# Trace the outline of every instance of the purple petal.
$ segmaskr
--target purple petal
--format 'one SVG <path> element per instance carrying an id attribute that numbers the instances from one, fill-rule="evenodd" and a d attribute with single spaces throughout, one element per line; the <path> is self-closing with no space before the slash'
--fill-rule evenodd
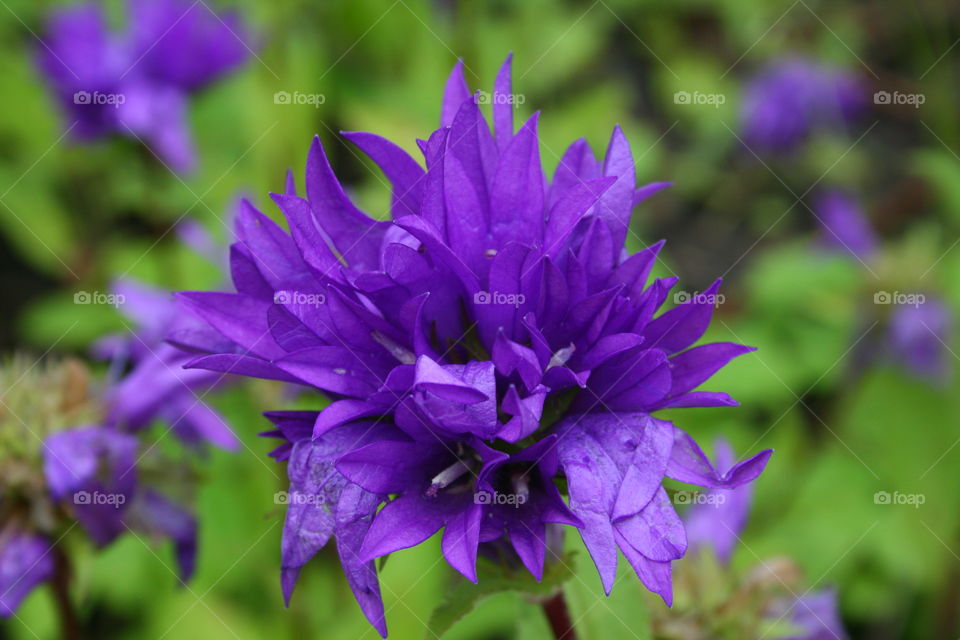
<path id="1" fill-rule="evenodd" d="M 655 347 L 671 353 L 683 350 L 693 344 L 704 334 L 712 316 L 715 296 L 721 282 L 718 278 L 703 294 L 668 311 L 651 322 L 643 332 L 648 347 Z"/>
<path id="2" fill-rule="evenodd" d="M 341 494 L 336 510 L 336 539 L 338 554 L 348 582 L 357 601 L 366 618 L 377 630 L 383 638 L 387 638 L 387 631 L 384 608 L 374 561 L 360 561 L 359 553 L 362 542 L 369 529 L 371 521 L 381 500 L 378 496 L 366 492 L 356 485 L 347 485 Z"/>
<path id="3" fill-rule="evenodd" d="M 432 499 L 418 495 L 404 495 L 390 502 L 376 515 L 363 543 L 359 554 L 362 560 L 371 560 L 390 553 L 417 545 L 439 531 L 449 514 Z"/>
<path id="4" fill-rule="evenodd" d="M 342 132 L 342 135 L 362 149 L 381 169 L 393 186 L 391 213 L 394 219 L 407 215 L 418 215 L 424 186 L 425 171 L 404 150 L 392 142 L 374 134 L 362 132 Z"/>
<path id="5" fill-rule="evenodd" d="M 493 115 L 497 144 L 500 150 L 505 150 L 513 136 L 513 105 L 511 70 L 513 54 L 509 53 L 499 70 L 495 80 L 493 96 Z"/>
<path id="6" fill-rule="evenodd" d="M 754 351 L 755 348 L 732 343 L 711 343 L 686 350 L 670 359 L 670 364 L 672 377 L 671 396 L 681 395 L 695 388 L 713 375 L 735 357 Z"/>
<path id="7" fill-rule="evenodd" d="M 765 450 L 746 460 L 740 462 L 722 474 L 712 466 L 703 452 L 693 439 L 681 429 L 674 427 L 674 444 L 666 475 L 678 481 L 702 486 L 721 489 L 733 489 L 756 478 L 763 470 L 774 450 Z"/>
<path id="8" fill-rule="evenodd" d="M 543 234 L 544 192 L 544 181 L 538 147 L 537 125 L 539 114 L 535 113 L 519 130 L 502 154 L 492 183 L 491 204 L 491 230 L 500 247 L 512 240 L 529 243 L 541 241 Z"/>
<path id="9" fill-rule="evenodd" d="M 451 72 L 446 83 L 442 104 L 441 119 L 441 127 L 449 127 L 453 122 L 455 116 L 464 102 L 470 99 L 471 95 L 464 76 L 463 69 L 464 66 L 462 58 L 456 63 Z"/>
<path id="10" fill-rule="evenodd" d="M 458 513 L 447 521 L 446 526 L 442 539 L 442 552 L 448 563 L 472 582 L 477 583 L 477 571 L 476 566 L 481 516 L 483 512 L 482 505 L 474 504 Z"/>

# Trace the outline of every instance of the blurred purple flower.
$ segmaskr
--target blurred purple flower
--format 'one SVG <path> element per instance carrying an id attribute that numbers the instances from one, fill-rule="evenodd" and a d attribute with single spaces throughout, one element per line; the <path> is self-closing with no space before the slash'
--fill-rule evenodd
<path id="1" fill-rule="evenodd" d="M 747 522 L 752 500 L 752 483 L 745 483 L 731 490 L 713 489 L 706 494 L 706 498 L 692 506 L 684 519 L 690 550 L 711 549 L 723 564 L 728 564 L 733 551 Z M 788 618 L 791 624 L 799 635 L 791 635 L 788 640 L 845 640 L 846 636 L 837 608 L 837 593 L 832 589 L 824 589 L 797 597 L 778 600 L 766 614 L 776 619 Z M 735 456 L 728 442 L 722 439 L 717 442 L 715 456 L 717 469 L 726 469 L 735 462 Z"/>
<path id="2" fill-rule="evenodd" d="M 705 494 L 706 499 L 693 505 L 687 513 L 684 521 L 690 550 L 711 548 L 721 562 L 728 563 L 742 531 L 746 524 L 752 498 L 752 483 L 747 483 L 731 490 L 714 489 Z M 727 441 L 719 440 L 716 445 L 716 468 L 727 470 L 737 461 L 732 449 Z"/>
<path id="3" fill-rule="evenodd" d="M 32 498 L 64 504 L 67 512 L 81 525 L 94 545 L 105 546 L 129 529 L 172 540 L 182 582 L 189 580 L 195 568 L 197 524 L 194 514 L 159 492 L 156 480 L 144 479 L 137 468 L 150 451 L 142 452 L 140 434 L 157 421 L 164 421 L 183 444 L 198 451 L 207 443 L 224 449 L 236 449 L 240 442 L 217 412 L 204 402 L 205 395 L 220 383 L 225 374 L 182 368 L 193 356 L 167 343 L 164 338 L 222 340 L 218 335 L 167 292 L 128 279 L 116 282 L 113 289 L 123 313 L 133 324 L 126 333 L 108 336 L 95 344 L 94 354 L 111 362 L 112 373 L 95 401 L 103 416 L 99 424 L 56 429 L 45 438 L 42 454 L 46 496 Z M 30 533 L 35 530 L 51 532 L 51 524 L 23 522 L 0 534 L 0 595 L 0 614 L 9 615 L 28 591 L 51 577 L 47 556 L 36 551 L 41 547 L 49 552 L 48 536 Z M 219 266 L 226 252 L 199 225 L 191 224 L 178 228 L 179 235 Z M 33 553 L 44 558 L 36 569 L 4 555 L 10 545 L 15 545 L 10 553 Z M 174 481 L 161 480 L 164 489 Z M 5 547 L 4 536 L 13 536 Z"/>
<path id="4" fill-rule="evenodd" d="M 97 545 L 106 545 L 124 531 L 123 512 L 132 501 L 136 485 L 135 461 L 138 442 L 132 435 L 107 427 L 85 426 L 55 433 L 46 440 L 44 448 L 44 468 L 48 489 L 54 501 L 68 499 L 72 502 L 74 515 Z"/>
<path id="5" fill-rule="evenodd" d="M 940 300 L 927 295 L 919 305 L 897 304 L 892 311 L 888 333 L 888 339 L 894 357 L 910 372 L 920 378 L 936 382 L 943 382 L 951 376 L 952 370 L 950 358 L 952 354 L 947 346 L 952 324 L 952 313 Z"/>
<path id="6" fill-rule="evenodd" d="M 770 151 L 790 151 L 809 136 L 814 129 L 847 123 L 861 111 L 865 103 L 864 96 L 865 90 L 854 75 L 800 58 L 787 58 L 770 63 L 751 78 L 745 88 L 740 117 L 743 136 L 747 144 L 759 150 Z"/>
<path id="7" fill-rule="evenodd" d="M 862 209 L 852 196 L 839 190 L 830 190 L 819 195 L 815 201 L 813 210 L 821 227 L 820 240 L 827 247 L 838 252 L 852 254 L 858 261 L 865 262 L 873 257 L 877 247 L 876 236 Z"/>
<path id="8" fill-rule="evenodd" d="M 843 626 L 838 609 L 838 599 L 836 591 L 832 587 L 778 602 L 771 611 L 769 615 L 785 618 L 789 616 L 789 620 L 795 631 L 784 640 L 846 640 L 848 636 Z"/>
<path id="9" fill-rule="evenodd" d="M 288 463 L 290 494 L 282 547 L 282 586 L 288 598 L 301 567 L 333 536 L 349 582 L 368 620 L 385 636 L 386 627 L 373 558 L 418 544 L 442 529 L 441 550 L 450 565 L 473 581 L 480 547 L 508 540 L 519 561 L 540 578 L 548 546 L 547 523 L 578 526 L 608 593 L 613 586 L 619 548 L 647 587 L 671 601 L 671 562 L 686 550 L 685 531 L 662 486 L 663 478 L 730 489 L 758 477 L 772 452 L 764 452 L 720 474 L 686 432 L 649 414 L 666 407 L 735 406 L 728 394 L 695 390 L 730 360 L 753 349 L 719 342 L 695 347 L 710 322 L 719 280 L 702 295 L 655 317 L 677 279 L 648 280 L 662 242 L 630 256 L 623 249 L 633 207 L 666 184 L 636 186 L 631 149 L 622 131 L 615 127 L 604 161 L 599 163 L 584 139 L 570 145 L 550 183 L 542 173 L 536 115 L 514 133 L 509 58 L 494 83 L 492 133 L 457 64 L 446 85 L 440 128 L 419 144 L 427 170 L 398 146 L 368 132 L 343 134 L 378 163 L 393 186 L 390 221 L 370 218 L 349 200 L 316 138 L 308 154 L 304 198 L 289 175 L 285 193 L 272 195 L 288 221 L 289 234 L 247 202 L 237 221 L 239 241 L 230 250 L 234 292 L 185 292 L 179 298 L 220 335 L 176 342 L 200 355 L 189 367 L 292 382 L 317 389 L 333 401 L 321 412 L 270 412 L 281 445 L 271 455 Z M 571 503 L 566 507 L 554 482 L 563 470 Z"/>
<path id="10" fill-rule="evenodd" d="M 4 531 L 0 533 L 0 617 L 8 617 L 14 614 L 20 603 L 35 587 L 51 579 L 54 573 L 54 558 L 49 542 L 41 536 Z"/>
<path id="11" fill-rule="evenodd" d="M 142 139 L 162 160 L 178 171 L 189 171 L 195 164 L 195 154 L 187 122 L 187 108 L 190 95 L 242 64 L 249 50 L 245 42 L 249 37 L 237 14 L 228 12 L 221 16 L 213 13 L 206 3 L 183 0 L 128 0 L 129 27 L 122 33 L 111 33 L 99 4 L 85 4 L 59 10 L 50 17 L 43 48 L 39 51 L 39 64 L 66 113 L 71 132 L 77 139 L 86 140 L 113 133 Z"/>
<path id="12" fill-rule="evenodd" d="M 222 417 L 203 400 L 207 394 L 224 379 L 225 374 L 198 370 L 186 370 L 182 367 L 192 356 L 165 342 L 165 337 L 211 333 L 208 327 L 175 300 L 169 291 L 155 289 L 131 280 L 115 282 L 113 292 L 123 296 L 124 303 L 118 308 L 137 325 L 128 337 L 109 336 L 107 343 L 101 343 L 99 352 L 129 365 L 131 369 L 107 391 L 108 422 L 134 432 L 148 427 L 156 420 L 165 420 L 183 441 L 191 444 L 208 443 L 224 449 L 236 449 L 240 443 Z"/>

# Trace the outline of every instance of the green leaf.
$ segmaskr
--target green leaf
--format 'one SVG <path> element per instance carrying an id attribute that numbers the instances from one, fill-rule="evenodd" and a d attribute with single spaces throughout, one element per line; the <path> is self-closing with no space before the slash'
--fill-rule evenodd
<path id="1" fill-rule="evenodd" d="M 445 601 L 433 611 L 428 626 L 427 638 L 441 637 L 456 623 L 483 601 L 493 595 L 505 592 L 517 592 L 536 597 L 546 597 L 551 595 L 566 581 L 573 576 L 571 566 L 573 561 L 572 554 L 566 554 L 559 562 L 548 564 L 544 572 L 543 579 L 538 583 L 524 568 L 512 569 L 483 558 L 478 559 L 478 584 L 473 584 L 463 579 L 458 579 L 456 583 L 448 592 Z"/>

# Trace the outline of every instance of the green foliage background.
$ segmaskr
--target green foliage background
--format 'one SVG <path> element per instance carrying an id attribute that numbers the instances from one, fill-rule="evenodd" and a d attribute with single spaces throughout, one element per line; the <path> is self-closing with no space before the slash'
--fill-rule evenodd
<path id="1" fill-rule="evenodd" d="M 110 280 L 123 274 L 172 289 L 206 288 L 220 282 L 217 269 L 180 246 L 169 228 L 188 215 L 225 240 L 233 198 L 244 193 L 276 217 L 265 194 L 280 189 L 287 166 L 300 178 L 311 136 L 319 134 L 356 200 L 374 215 L 385 216 L 389 194 L 381 174 L 336 136 L 339 130 L 374 130 L 419 156 L 414 142 L 437 126 L 442 85 L 456 58 L 464 57 L 471 87 L 488 89 L 506 52 L 514 51 L 514 90 L 524 95 L 519 120 L 541 108 L 542 158 L 551 170 L 569 142 L 582 135 L 602 151 L 614 123 L 621 123 L 633 145 L 639 181 L 670 180 L 675 185 L 636 210 L 632 250 L 666 236 L 666 263 L 687 291 L 702 290 L 721 273 L 727 280 L 710 338 L 748 343 L 760 348 L 717 375 L 708 388 L 728 390 L 743 404 L 738 409 L 677 411 L 669 415 L 705 443 L 723 433 L 741 454 L 772 446 L 778 450 L 757 486 L 755 509 L 733 564 L 745 570 L 772 556 L 791 555 L 804 571 L 808 587 L 837 586 L 846 625 L 857 638 L 956 638 L 960 583 L 960 437 L 957 377 L 940 386 L 913 379 L 885 358 L 885 309 L 872 303 L 876 291 L 918 291 L 941 296 L 955 312 L 960 306 L 960 249 L 960 114 L 958 99 L 960 17 L 956 4 L 790 0 L 723 2 L 656 0 L 552 1 L 348 0 L 235 3 L 259 35 L 260 45 L 244 68 L 194 100 L 190 120 L 201 156 L 198 172 L 178 178 L 136 144 L 119 138 L 80 147 L 63 137 L 63 122 L 34 65 L 46 14 L 61 2 L 3 0 L 0 15 L 0 266 L 5 306 L 0 333 L 5 350 L 86 353 L 92 339 L 126 327 L 113 308 L 73 304 L 76 291 L 106 291 Z M 253 383 L 215 398 L 245 442 L 238 454 L 213 452 L 201 466 L 206 482 L 197 500 L 202 534 L 198 577 L 186 588 L 177 588 L 169 548 L 129 535 L 99 554 L 79 543 L 75 592 L 88 627 L 108 638 L 373 638 L 339 572 L 334 551 L 328 548 L 306 569 L 289 610 L 283 610 L 278 573 L 282 512 L 272 495 L 286 487 L 282 468 L 266 458 L 264 402 L 282 403 L 273 387 Z M 869 89 L 924 93 L 921 108 L 872 108 L 850 130 L 819 135 L 799 153 L 780 158 L 757 155 L 740 142 L 738 112 L 745 78 L 771 59 L 801 54 L 858 73 Z M 653 602 L 626 571 L 608 600 L 578 540 L 573 539 L 566 586 L 582 638 L 646 638 Z M 426 638 L 432 609 L 458 584 L 433 542 L 391 557 L 382 574 L 391 638 Z M 870 266 L 817 249 L 815 220 L 806 206 L 818 186 L 841 185 L 856 192 L 884 241 L 882 258 Z M 522 594 L 507 591 L 485 599 L 444 638 L 547 638 L 543 614 Z M 0 638 L 54 637 L 57 629 L 50 595 L 41 588 L 28 599 L 15 620 L 0 624 Z M 718 107 L 675 104 L 675 91 L 722 93 L 727 101 Z M 326 99 L 319 107 L 274 104 L 275 91 L 321 93 Z M 922 507 L 874 504 L 877 491 L 924 494 Z M 320 399 L 301 396 L 299 406 L 316 409 Z M 122 22 L 122 3 L 110 1 L 111 15 Z"/>

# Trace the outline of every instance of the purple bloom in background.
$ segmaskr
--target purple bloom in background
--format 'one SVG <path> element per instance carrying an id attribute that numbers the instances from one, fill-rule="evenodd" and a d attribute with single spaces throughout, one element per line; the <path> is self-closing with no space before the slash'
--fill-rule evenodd
<path id="1" fill-rule="evenodd" d="M 102 9 L 96 4 L 79 5 L 60 10 L 51 16 L 39 58 L 40 66 L 66 113 L 71 132 L 77 139 L 86 140 L 113 133 L 142 139 L 162 160 L 178 171 L 189 171 L 195 164 L 195 154 L 187 122 L 187 111 L 190 94 L 212 83 L 241 64 L 248 54 L 247 33 L 238 16 L 229 12 L 219 17 L 203 2 L 192 3 L 187 0 L 128 0 L 129 27 L 122 33 L 109 31 Z"/>
<path id="2" fill-rule="evenodd" d="M 707 494 L 708 500 L 692 505 L 684 520 L 690 550 L 712 548 L 721 562 L 728 563 L 733 551 L 739 540 L 739 536 L 746 524 L 752 497 L 752 482 L 730 490 L 713 489 Z M 729 444 L 722 440 L 716 443 L 716 466 L 720 469 L 729 469 L 735 462 L 735 455 Z"/>
<path id="3" fill-rule="evenodd" d="M 779 618 L 788 618 L 794 630 L 785 640 L 844 640 L 848 637 L 842 623 L 837 606 L 838 600 L 836 591 L 831 587 L 794 598 L 783 600 L 773 607 L 770 614 Z"/>
<path id="4" fill-rule="evenodd" d="M 945 381 L 951 374 L 949 350 L 946 345 L 949 338 L 952 322 L 952 316 L 949 310 L 940 300 L 927 296 L 920 305 L 898 304 L 893 307 L 888 330 L 888 341 L 894 358 L 919 378 L 937 382 Z"/>
<path id="5" fill-rule="evenodd" d="M 74 515 L 84 527 L 92 540 L 99 545 L 106 545 L 124 530 L 123 511 L 132 500 L 136 485 L 135 461 L 138 442 L 134 436 L 107 427 L 87 426 L 56 433 L 46 440 L 44 450 L 44 468 L 48 490 L 54 500 L 71 500 L 74 506 Z M 105 497 L 102 501 L 96 498 L 99 494 Z"/>
<path id="6" fill-rule="evenodd" d="M 238 448 L 239 442 L 225 420 L 203 400 L 215 388 L 224 382 L 225 374 L 182 368 L 193 356 L 166 342 L 183 338 L 191 340 L 201 336 L 217 341 L 218 335 L 166 290 L 152 287 L 131 279 L 123 279 L 113 283 L 112 292 L 121 303 L 117 308 L 134 325 L 125 333 L 107 336 L 96 343 L 93 351 L 99 358 L 111 361 L 112 367 L 127 370 L 107 391 L 108 423 L 134 433 L 148 427 L 156 420 L 164 420 L 182 441 L 191 445 L 208 444 L 230 450 Z M 211 262 L 218 270 L 227 263 L 226 248 L 216 241 L 202 225 L 193 221 L 178 223 L 175 230 L 181 242 Z"/>
<path id="7" fill-rule="evenodd" d="M 54 559 L 49 542 L 43 537 L 6 531 L 0 534 L 0 617 L 8 617 L 14 614 L 20 603 L 35 587 L 51 578 L 54 572 Z"/>
<path id="8" fill-rule="evenodd" d="M 84 385 L 83 403 L 97 423 L 64 428 L 59 418 L 43 440 L 40 476 L 29 484 L 42 490 L 21 500 L 0 503 L 0 521 L 10 518 L 12 525 L 0 531 L 0 615 L 11 615 L 27 592 L 52 576 L 53 551 L 48 540 L 60 539 L 74 519 L 97 547 L 108 545 L 129 529 L 152 537 L 169 539 L 173 544 L 181 582 L 189 580 L 195 570 L 198 520 L 186 507 L 166 495 L 190 493 L 189 473 L 168 473 L 184 461 L 170 459 L 142 442 L 146 430 L 159 420 L 189 449 L 202 454 L 206 445 L 233 450 L 240 444 L 221 416 L 203 400 L 222 381 L 224 373 L 182 368 L 193 356 L 166 342 L 165 338 L 191 340 L 224 340 L 168 293 L 130 280 L 116 282 L 113 288 L 119 308 L 133 324 L 126 333 L 104 337 L 94 346 L 95 355 L 110 361 L 111 373 L 93 396 Z M 220 266 L 225 253 L 198 224 L 177 229 L 182 239 Z M 170 478 L 142 472 L 141 466 L 164 468 Z M 41 380 L 29 394 L 50 394 L 49 383 Z M 68 516 L 34 521 L 29 513 L 56 513 Z M 67 397 L 75 403 L 76 386 L 67 384 Z M 58 407 L 66 402 L 52 398 L 44 406 Z"/>
<path id="9" fill-rule="evenodd" d="M 863 109 L 865 90 L 853 74 L 798 58 L 778 60 L 769 64 L 750 79 L 745 88 L 740 117 L 743 136 L 747 144 L 760 150 L 773 151 L 788 151 L 794 149 L 816 129 L 828 126 L 842 125 L 853 119 Z"/>
<path id="10" fill-rule="evenodd" d="M 221 448 L 234 449 L 239 446 L 238 440 L 221 416 L 202 399 L 226 376 L 221 373 L 183 369 L 183 365 L 193 357 L 164 341 L 165 337 L 210 332 L 206 326 L 174 299 L 170 292 L 149 287 L 131 280 L 116 282 L 112 290 L 125 301 L 119 308 L 137 327 L 130 337 L 110 336 L 99 348 L 100 353 L 131 365 L 131 370 L 108 391 L 109 422 L 131 431 L 139 431 L 158 419 L 168 422 L 174 432 L 184 441 L 191 444 L 208 443 Z"/>
<path id="11" fill-rule="evenodd" d="M 684 518 L 690 549 L 711 549 L 723 564 L 728 564 L 733 551 L 747 522 L 752 500 L 752 483 L 745 483 L 733 489 L 712 489 L 706 494 L 707 498 L 691 507 Z M 838 613 L 836 592 L 829 588 L 814 592 L 808 592 L 798 597 L 780 599 L 773 604 L 767 614 L 777 621 L 787 618 L 798 635 L 791 635 L 788 640 L 843 640 L 847 637 Z M 716 445 L 716 468 L 725 469 L 735 462 L 733 450 L 725 440 L 719 440 Z"/>
<path id="12" fill-rule="evenodd" d="M 839 190 L 830 190 L 821 194 L 815 199 L 813 210 L 821 227 L 820 237 L 824 246 L 836 251 L 849 253 L 862 262 L 870 260 L 877 250 L 877 238 L 863 210 L 852 196 Z"/>
<path id="13" fill-rule="evenodd" d="M 317 389 L 332 401 L 322 411 L 270 412 L 281 445 L 271 455 L 288 463 L 290 498 L 282 544 L 282 585 L 288 599 L 301 567 L 333 536 L 347 578 L 367 619 L 385 636 L 387 627 L 373 559 L 420 543 L 441 530 L 441 550 L 448 564 L 471 580 L 477 580 L 476 556 L 491 544 L 512 552 L 539 579 L 557 525 L 578 527 L 608 593 L 613 585 L 619 549 L 647 587 L 671 602 L 671 561 L 684 555 L 687 534 L 662 486 L 664 477 L 711 487 L 734 488 L 758 477 L 772 452 L 766 451 L 719 473 L 688 434 L 651 414 L 666 407 L 735 406 L 728 394 L 696 390 L 715 372 L 752 348 L 726 342 L 696 346 L 710 322 L 718 280 L 703 296 L 658 314 L 677 278 L 648 280 L 662 242 L 629 256 L 623 249 L 633 207 L 666 184 L 636 186 L 631 148 L 617 127 L 601 162 L 582 138 L 570 145 L 551 181 L 542 173 L 536 115 L 514 132 L 512 101 L 493 99 L 493 131 L 467 86 L 459 62 L 447 82 L 439 129 L 418 143 L 426 168 L 395 144 L 370 133 L 343 134 L 381 167 L 393 186 L 389 221 L 370 217 L 351 202 L 333 172 L 318 138 L 309 151 L 303 192 L 289 174 L 285 192 L 272 197 L 287 219 L 289 234 L 248 202 L 239 214 L 230 265 L 235 292 L 185 292 L 179 298 L 218 334 L 180 335 L 174 343 L 199 355 L 189 367 L 285 381 Z M 497 76 L 494 95 L 511 94 L 509 58 Z M 555 483 L 562 473 L 570 494 L 566 505 Z"/>

